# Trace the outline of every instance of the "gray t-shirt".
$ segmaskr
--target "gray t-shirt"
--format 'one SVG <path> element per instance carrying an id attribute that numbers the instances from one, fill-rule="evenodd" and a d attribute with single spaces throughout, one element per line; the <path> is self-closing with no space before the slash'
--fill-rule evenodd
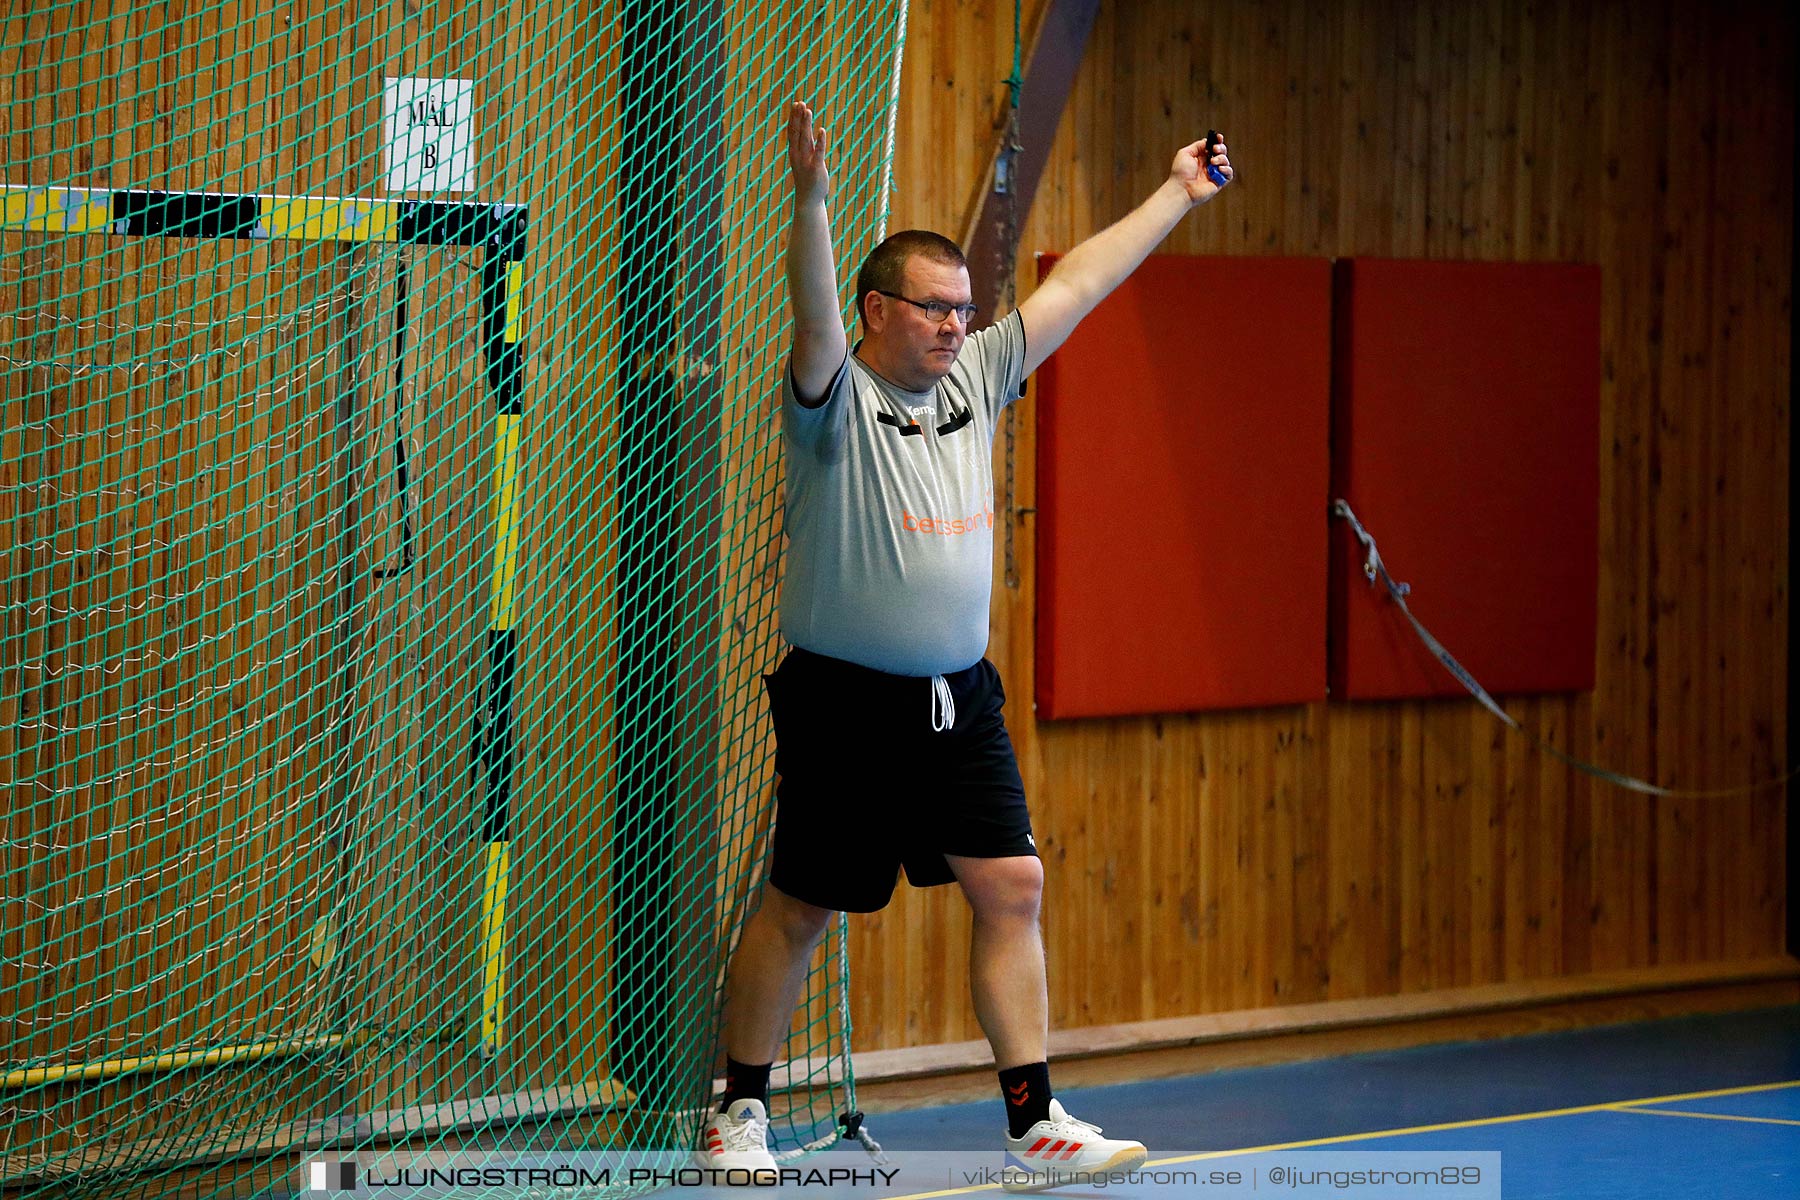
<path id="1" fill-rule="evenodd" d="M 1023 324 L 1016 312 L 967 339 L 950 373 L 927 392 L 909 392 L 869 371 L 853 354 L 847 356 L 818 407 L 801 406 L 794 393 L 791 370 L 783 371 L 782 400 L 786 473 L 786 528 L 790 540 L 780 608 L 782 634 L 794 646 L 893 674 L 927 676 L 961 670 L 980 660 L 988 644 L 994 521 L 991 449 L 998 416 L 1020 393 L 1025 350 Z"/>

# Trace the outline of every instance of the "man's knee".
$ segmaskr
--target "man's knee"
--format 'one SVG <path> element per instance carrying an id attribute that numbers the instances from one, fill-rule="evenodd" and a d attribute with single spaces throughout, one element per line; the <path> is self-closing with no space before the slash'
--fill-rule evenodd
<path id="1" fill-rule="evenodd" d="M 994 859 L 963 859 L 958 862 L 958 875 L 976 918 L 984 921 L 1035 922 L 1040 912 L 1044 877 L 1041 860 L 1035 856 L 1024 855 Z"/>
<path id="2" fill-rule="evenodd" d="M 830 910 L 799 900 L 782 892 L 771 884 L 764 884 L 759 915 L 771 924 L 790 945 L 811 948 L 824 933 L 834 913 Z"/>

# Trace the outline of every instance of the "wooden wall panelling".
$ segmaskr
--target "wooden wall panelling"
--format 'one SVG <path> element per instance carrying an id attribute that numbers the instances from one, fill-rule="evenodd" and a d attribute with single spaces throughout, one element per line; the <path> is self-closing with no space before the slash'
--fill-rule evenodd
<path id="1" fill-rule="evenodd" d="M 532 203 L 533 227 L 527 302 L 531 348 L 526 409 L 533 417 L 526 519 L 519 578 L 522 659 L 519 818 L 535 853 L 523 858 L 525 894 L 555 926 L 530 949 L 536 975 L 521 976 L 521 987 L 544 981 L 542 1027 L 559 1040 L 569 1081 L 605 1078 L 607 1060 L 605 986 L 612 933 L 606 895 L 608 864 L 604 851 L 610 826 L 612 685 L 617 669 L 610 583 L 615 577 L 617 512 L 611 494 L 617 467 L 610 430 L 619 410 L 612 386 L 618 341 L 615 264 L 624 247 L 604 234 L 619 150 L 615 80 L 619 69 L 616 4 L 585 10 L 571 5 L 543 24 L 512 29 L 517 63 L 551 54 L 556 67 L 535 78 L 515 76 L 501 110 L 532 112 L 534 120 L 516 123 L 519 192 Z M 576 136 L 558 138 L 551 132 L 564 121 Z M 571 698 L 581 698 L 577 715 L 568 713 Z"/>
<path id="2" fill-rule="evenodd" d="M 1322 11 L 1267 3 L 1194 6 L 1162 1 L 1104 5 L 1023 241 L 1020 295 L 1029 294 L 1032 250 L 1063 250 L 1122 214 L 1157 184 L 1176 146 L 1210 126 L 1227 132 L 1243 182 L 1178 228 L 1166 251 L 1594 261 L 1603 269 L 1602 526 L 1598 684 L 1590 696 L 1509 698 L 1507 708 L 1541 736 L 1622 769 L 1679 784 L 1738 783 L 1779 773 L 1785 713 L 1787 318 L 1792 229 L 1792 17 L 1771 4 L 1705 15 L 1688 3 L 1524 6 L 1499 0 L 1458 9 L 1371 0 Z M 1780 949 L 1785 885 L 1779 794 L 1711 801 L 1653 801 L 1591 781 L 1534 752 L 1469 703 L 1337 706 L 1151 721 L 1039 723 L 1028 712 L 1032 592 L 1028 537 L 1018 591 L 996 579 L 993 646 L 1049 872 L 1046 912 L 1055 1023 L 1099 1024 L 1302 999 L 1335 999 L 1753 956 Z M 1004 13 L 984 5 L 915 5 L 900 123 L 894 223 L 953 229 L 974 167 L 953 153 L 973 137 L 979 151 L 1010 59 L 992 40 Z M 958 972 L 897 973 L 907 943 L 957 947 L 953 897 L 908 895 L 852 932 L 856 1041 L 867 1050 L 978 1036 Z M 1152 986 L 1121 990 L 1111 976 L 1140 969 L 1139 941 L 1197 965 L 1180 974 L 1142 966 Z M 1032 400 L 1021 404 L 1018 507 L 1031 507 Z M 1199 821 L 1194 854 L 1169 855 L 1190 819 Z M 1158 899 L 1195 894 L 1197 923 Z M 1240 777 L 1227 765 L 1267 757 Z"/>
<path id="3" fill-rule="evenodd" d="M 1594 696 L 1508 701 L 1539 733 L 1633 771 L 1684 782 L 1736 781 L 1776 773 L 1785 718 L 1786 467 L 1788 265 L 1791 261 L 1792 17 L 1771 5 L 1714 15 L 1690 4 L 1437 7 L 1371 0 L 1320 13 L 1295 5 L 1146 2 L 1104 5 L 1023 241 L 1021 295 L 1032 285 L 1031 250 L 1064 249 L 1123 213 L 1159 181 L 1176 146 L 1212 126 L 1228 132 L 1244 181 L 1170 238 L 1173 252 L 1585 259 L 1604 271 L 1601 652 Z M 1774 800 L 1652 802 L 1589 783 L 1532 753 L 1467 704 L 1330 707 L 1044 726 L 1030 718 L 1031 538 L 1019 536 L 1020 587 L 996 575 L 993 646 L 1050 876 L 1046 909 L 1055 1021 L 1079 1025 L 1767 954 L 1781 944 L 1785 879 Z M 588 237 L 579 217 L 611 154 L 607 51 L 583 61 L 570 46 L 605 45 L 603 9 L 506 22 L 429 5 L 405 31 L 386 9 L 294 6 L 292 16 L 219 5 L 181 18 L 133 10 L 57 36 L 42 13 L 9 16 L 5 164 L 12 181 L 302 192 L 375 185 L 380 74 L 409 72 L 511 80 L 481 95 L 482 195 L 534 205 L 529 312 L 558 315 L 558 328 L 532 326 L 527 411 L 571 414 L 525 435 L 540 482 L 527 481 L 520 729 L 545 730 L 565 696 L 607 694 L 609 536 L 578 563 L 550 535 L 607 527 L 606 391 L 576 381 L 608 378 L 610 248 Z M 278 359 L 248 375 L 201 367 L 185 407 L 177 384 L 70 382 L 59 401 L 28 371 L 8 370 L 7 519 L 54 549 L 9 569 L 6 678 L 65 654 L 114 655 L 149 628 L 147 611 L 101 633 L 20 617 L 20 603 L 142 604 L 149 592 L 191 588 L 216 633 L 233 535 L 197 527 L 198 502 L 257 503 L 330 467 L 320 447 L 200 481 L 202 440 L 282 440 L 333 394 L 317 384 L 237 425 L 221 401 L 282 382 Z M 115 353 L 166 352 L 173 321 L 336 303 L 345 281 L 316 250 L 108 248 L 8 236 L 12 358 L 72 354 L 78 331 L 19 322 L 31 310 L 139 326 Z M 604 1070 L 592 981 L 604 968 L 605 918 L 575 919 L 551 902 L 562 887 L 601 888 L 606 756 L 585 735 L 608 728 L 604 702 L 520 759 L 518 812 L 541 856 L 520 863 L 516 941 L 521 1037 L 560 1034 L 586 1058 L 501 1063 L 492 1078 Z M 1010 4 L 913 4 L 891 225 L 961 229 L 984 164 L 1011 63 Z M 286 688 L 252 700 L 243 759 L 300 755 L 239 805 L 168 822 L 125 861 L 138 877 L 314 782 L 329 768 L 303 735 L 327 721 L 329 623 L 319 608 L 275 647 L 273 610 L 333 568 L 328 545 L 309 543 L 306 567 L 260 571 L 254 616 L 207 658 L 213 684 L 245 689 L 251 644 L 298 655 Z M 901 893 L 890 911 L 852 926 L 857 1043 L 871 1049 L 979 1036 L 966 997 L 967 912 L 950 890 Z M 392 676 L 367 683 L 372 732 L 413 728 L 372 764 L 386 781 L 443 771 L 434 805 L 469 812 L 461 763 L 468 674 L 457 639 L 480 629 L 479 599 L 427 596 L 370 627 L 380 645 L 414 644 L 423 681 L 463 680 L 412 707 Z M 32 772 L 63 753 L 82 788 L 227 719 L 211 694 L 125 744 L 9 731 L 9 760 Z M 99 687 L 62 674 L 0 707 L 16 723 L 46 710 L 95 726 L 158 696 L 194 700 L 194 680 L 167 662 Z M 418 522 L 484 527 L 487 407 L 478 380 L 445 378 L 464 399 L 417 422 L 468 453 L 427 466 L 480 481 Z M 235 778 L 216 750 L 212 763 L 108 793 L 99 818 L 67 827 L 86 839 L 149 820 L 195 778 Z M 259 1013 L 306 964 L 310 930 L 293 920 L 247 958 L 229 996 Z M 71 587 L 77 540 L 129 524 L 169 544 Z M 124 980 L 110 960 L 102 975 L 2 982 L 41 1013 L 59 987 L 87 1006 Z M 64 875 L 63 899 L 109 884 L 98 859 L 60 851 L 24 872 L 33 888 Z M 425 937 L 447 961 L 465 954 L 468 876 L 445 865 L 445 922 Z M 95 1051 L 117 1001 L 68 1028 L 32 1025 L 31 1055 L 68 1043 Z M 485 533 L 447 560 L 445 582 L 482 596 Z M 1032 507 L 1032 400 L 1019 406 L 1016 507 Z M 52 445 L 27 427 L 49 419 L 48 402 L 90 420 L 80 441 Z M 300 506 L 244 546 L 272 556 L 320 513 Z M 7 955 L 81 955 L 85 944 L 41 925 Z M 269 830 L 188 883 L 188 896 L 235 878 Z M 124 449 L 104 444 L 108 427 L 155 419 L 173 427 Z M 592 133 L 574 146 L 546 135 L 570 114 L 564 95 Z M 325 864 L 254 882 L 264 904 Z M 768 377 L 764 347 L 733 378 L 747 397 Z M 323 66 L 342 61 L 367 84 L 319 89 Z M 219 929 L 198 918 L 168 953 L 192 953 Z M 118 935 L 155 901 L 142 889 L 119 915 Z M 23 808 L 32 827 L 58 819 L 54 797 Z M 372 506 L 391 512 L 391 488 L 374 472 Z M 176 629 L 163 629 L 158 654 L 178 654 Z M 158 1021 L 174 994 L 144 1001 Z"/>
<path id="4" fill-rule="evenodd" d="M 856 260 L 875 244 L 880 203 L 884 126 L 854 127 L 853 114 L 880 114 L 892 77 L 869 67 L 892 53 L 895 9 L 840 1 L 812 9 L 801 22 L 772 26 L 742 21 L 731 28 L 727 67 L 727 179 L 737 181 L 725 196 L 727 238 L 723 472 L 726 490 L 720 560 L 727 604 L 721 612 L 723 659 L 719 688 L 725 732 L 720 741 L 720 833 L 714 894 L 721 931 L 717 977 L 722 980 L 728 933 L 762 878 L 751 852 L 762 849 L 773 813 L 773 746 L 761 676 L 779 660 L 777 589 L 780 567 L 781 471 L 776 391 L 788 348 L 787 297 L 783 259 L 792 198 L 783 138 L 788 103 L 805 98 L 827 132 L 833 177 L 834 239 L 840 249 L 840 291 L 849 294 Z M 827 1052 L 818 1031 L 839 1025 L 834 991 L 815 987 L 794 1018 L 795 1058 Z M 815 957 L 816 970 L 842 948 L 831 938 Z M 834 40 L 834 31 L 851 31 L 845 40 Z"/>
<path id="5" fill-rule="evenodd" d="M 915 0 L 911 5 L 902 74 L 889 229 L 926 228 L 957 232 L 967 225 L 975 194 L 991 156 L 991 135 L 1006 96 L 1002 81 L 1012 68 L 1012 6 L 1004 0 L 980 0 L 967 4 Z M 967 908 L 953 887 L 918 891 L 902 884 L 886 913 L 851 921 L 853 1021 L 858 1047 L 958 1041 L 973 1026 L 967 1000 Z M 865 1004 L 858 978 L 884 980 L 885 1004 Z M 1023 17 L 1027 32 L 1035 26 L 1042 0 L 1027 0 Z M 840 259 L 839 274 L 852 278 L 861 259 Z M 1020 447 L 1020 462 L 1028 461 L 1029 451 Z"/>
<path id="6" fill-rule="evenodd" d="M 8 241 L 55 248 L 15 259 L 49 286 L 15 288 L 10 465 L 23 469 L 10 558 L 9 682 L 17 682 L 38 754 L 9 756 L 16 787 L 45 801 L 15 807 L 7 854 L 47 866 L 12 876 L 37 891 L 14 895 L 21 934 L 15 967 L 40 979 L 9 1004 L 9 1057 L 92 1060 L 214 1037 L 250 1036 L 286 1019 L 272 996 L 303 992 L 282 860 L 260 853 L 322 757 L 316 747 L 329 679 L 308 669 L 322 628 L 310 593 L 330 572 L 323 540 L 257 535 L 285 511 L 322 512 L 331 463 L 309 414 L 331 411 L 333 304 L 276 315 L 266 303 L 268 273 L 319 273 L 318 254 L 254 251 L 248 264 L 221 256 L 215 246 L 154 240 L 119 244 L 31 236 Z M 141 1088 L 63 1088 L 33 1094 L 7 1139 L 60 1139 L 73 1130 L 126 1130 L 171 1089 L 140 1080 Z M 234 359 L 265 340 L 264 327 L 286 326 L 294 351 L 235 368 Z M 296 618 L 281 649 L 263 640 L 262 614 L 287 611 Z M 267 445 L 295 443 L 303 448 L 278 474 L 268 471 Z M 298 655 L 303 669 L 281 690 L 284 662 Z M 236 600 L 245 585 L 257 590 L 260 605 Z"/>
<path id="7" fill-rule="evenodd" d="M 269 1027 L 255 1020 L 260 1011 L 285 1029 L 309 1028 L 295 997 L 304 995 L 312 926 L 290 918 L 338 872 L 317 848 L 278 881 L 251 864 L 277 832 L 245 833 L 244 819 L 282 810 L 279 839 L 289 844 L 314 818 L 293 808 L 294 797 L 308 794 L 331 776 L 330 755 L 316 741 L 331 720 L 329 655 L 334 632 L 326 580 L 349 565 L 333 562 L 333 509 L 324 490 L 307 498 L 321 473 L 329 485 L 332 461 L 328 415 L 335 397 L 331 379 L 299 387 L 283 376 L 301 365 L 336 370 L 336 312 L 349 289 L 365 288 L 365 326 L 361 331 L 373 368 L 356 433 L 366 457 L 357 485 L 365 490 L 360 533 L 374 555 L 396 551 L 388 381 L 393 269 L 403 254 L 413 263 L 412 426 L 414 487 L 425 495 L 441 484 L 446 493 L 414 507 L 418 541 L 433 557 L 419 564 L 425 583 L 411 596 L 401 580 L 371 590 L 362 636 L 368 673 L 357 685 L 362 737 L 369 748 L 360 782 L 368 796 L 369 845 L 417 852 L 431 863 L 419 869 L 411 861 L 363 862 L 376 870 L 358 886 L 353 907 L 369 919 L 341 931 L 344 958 L 365 952 L 387 966 L 365 1015 L 458 1021 L 472 1008 L 465 943 L 475 906 L 465 865 L 454 832 L 468 833 L 467 732 L 476 672 L 469 655 L 486 623 L 491 407 L 476 359 L 474 291 L 468 271 L 475 257 L 467 250 L 430 254 L 383 247 L 346 275 L 326 248 L 267 249 L 224 243 L 185 250 L 148 240 L 101 252 L 99 239 L 46 239 L 32 275 L 66 261 L 43 298 L 23 295 L 36 281 L 20 282 L 19 312 L 62 303 L 59 316 L 101 317 L 165 333 L 186 321 L 213 324 L 208 338 L 233 337 L 231 320 L 242 315 L 274 323 L 317 310 L 310 333 L 302 330 L 270 360 L 247 355 L 243 367 L 224 373 L 196 370 L 177 385 L 133 385 L 128 403 L 73 400 L 72 408 L 120 420 L 173 422 L 170 434 L 137 439 L 125 457 L 96 450 L 64 470 L 65 450 L 44 451 L 58 467 L 45 481 L 91 498 L 113 485 L 137 486 L 153 497 L 147 514 L 140 499 L 137 522 L 173 548 L 113 581 L 111 597 L 140 605 L 144 586 L 193 590 L 195 610 L 211 614 L 192 631 L 223 632 L 217 612 L 230 590 L 205 574 L 229 560 L 231 531 L 209 536 L 189 526 L 208 510 L 192 505 L 230 500 L 228 507 L 273 505 L 260 531 L 246 537 L 273 565 L 262 570 L 249 634 L 241 626 L 216 657 L 239 665 L 233 696 L 261 723 L 244 735 L 263 738 L 249 763 L 299 755 L 283 769 L 243 771 L 259 790 L 256 801 L 209 811 L 162 831 L 129 852 L 133 871 L 155 872 L 157 862 L 190 856 L 218 830 L 237 847 L 202 877 L 245 892 L 234 907 L 197 922 L 174 944 L 174 954 L 196 953 L 255 907 L 251 898 L 286 914 L 251 952 L 216 961 L 206 981 L 184 983 L 178 995 L 152 998 L 139 1011 L 171 1015 L 190 1004 L 202 1023 L 224 1003 L 242 1004 L 243 1028 L 252 1035 Z M 7 106 L 9 179 L 111 186 L 199 187 L 256 192 L 377 192 L 382 73 L 477 74 L 486 100 L 477 121 L 483 195 L 504 200 L 535 200 L 532 264 L 543 264 L 527 289 L 527 328 L 540 313 L 558 310 L 580 281 L 589 325 L 605 304 L 606 288 L 585 283 L 587 271 L 617 251 L 581 239 L 581 222 L 571 219 L 588 197 L 560 174 L 604 153 L 604 138 L 571 154 L 562 140 L 547 136 L 564 115 L 557 84 L 586 82 L 586 94 L 597 95 L 611 65 L 598 32 L 605 14 L 558 11 L 502 27 L 466 16 L 456 7 L 420 13 L 403 29 L 389 27 L 399 9 L 321 5 L 270 15 L 219 5 L 196 10 L 184 18 L 139 9 L 80 31 L 52 29 L 47 58 L 23 30 L 39 19 L 19 14 L 8 25 L 9 70 L 17 91 Z M 565 1054 L 573 1040 L 589 1054 L 600 1042 L 590 1024 L 594 1006 L 570 983 L 571 1003 L 563 1004 L 563 988 L 539 985 L 565 965 L 587 978 L 600 973 L 595 929 L 570 928 L 556 873 L 565 869 L 591 895 L 596 884 L 592 854 L 562 859 L 541 887 L 531 860 L 519 863 L 513 933 L 522 948 L 513 995 L 544 999 L 543 1007 L 520 1003 L 515 1027 L 526 1045 L 552 1045 Z M 587 492 L 568 495 L 573 510 L 592 514 L 602 490 L 591 439 L 601 397 L 564 391 L 558 397 L 557 420 L 541 432 L 527 428 L 527 454 L 533 464 L 588 465 L 569 477 Z M 520 579 L 521 609 L 559 613 L 558 597 L 533 583 L 567 570 L 567 559 L 539 569 L 535 555 L 550 559 L 543 528 L 561 533 L 561 508 L 528 469 L 521 474 L 526 506 L 556 518 L 528 525 Z M 369 1086 L 400 1101 L 431 1095 L 438 1086 L 461 1086 L 455 1063 L 464 1050 L 453 1044 L 411 1062 L 368 1056 Z M 115 699 L 75 699 L 64 680 L 46 694 L 92 723 L 154 696 L 186 696 L 194 684 L 177 665 L 151 668 L 119 685 Z M 528 412 L 537 410 L 540 378 L 583 377 L 606 358 L 603 332 L 584 338 L 542 338 L 535 347 L 545 361 L 528 367 Z M 552 636 L 544 642 L 577 664 L 569 694 L 604 696 L 604 597 L 598 613 L 585 610 L 570 622 L 585 633 L 566 644 Z M 150 802 L 131 790 L 117 794 L 114 834 L 127 819 L 140 823 L 189 784 L 234 777 L 217 753 L 157 782 Z M 244 1112 L 262 1104 L 249 1093 L 251 1072 L 226 1072 L 217 1079 L 173 1078 L 144 1095 L 209 1094 L 221 1115 L 233 1087 Z M 559 815 L 552 804 L 535 814 L 527 803 L 527 781 L 551 768 L 571 782 L 602 763 L 569 760 L 557 746 L 541 757 L 533 746 L 517 769 L 524 822 Z M 203 718 L 182 713 L 136 739 L 140 760 L 162 758 L 224 715 L 216 705 Z M 572 672 L 537 669 L 528 632 L 518 706 L 523 727 L 562 707 L 557 695 L 528 682 L 541 676 L 567 683 Z M 238 445 L 245 429 L 223 422 L 235 399 L 266 394 L 277 398 L 254 408 L 249 439 L 268 445 L 233 460 L 216 481 L 205 478 L 207 456 Z M 59 544 L 93 526 L 95 514 L 58 501 L 25 514 Z M 47 1026 L 38 1053 L 106 1054 L 118 1050 Z M 243 674 L 253 644 L 281 663 L 281 679 L 257 690 Z M 86 604 L 95 588 L 70 592 L 48 558 L 43 572 L 9 570 L 15 588 L 36 578 L 59 596 L 79 595 Z M 515 1067 L 524 1075 L 594 1067 L 593 1062 L 546 1065 L 523 1056 L 489 1077 L 496 1086 Z M 122 356 L 168 353 L 168 346 L 139 331 L 112 349 Z M 14 642 L 22 655 L 37 661 L 61 648 L 32 633 Z M 79 948 L 55 943 L 10 947 L 28 957 L 73 956 Z M 414 869 L 429 893 L 383 892 L 383 883 L 403 883 Z M 172 628 L 153 642 L 160 657 L 175 658 L 179 636 Z M 121 988 L 144 964 L 121 964 L 103 983 Z M 529 61 L 529 95 L 520 96 L 524 84 L 495 82 Z M 404 824 L 409 816 L 429 832 L 422 845 L 407 845 Z M 87 887 L 104 886 L 98 865 L 75 876 Z M 79 1135 L 131 1133 L 123 1122 L 113 1129 L 84 1125 Z M 546 791 L 591 801 L 589 790 L 564 785 Z M 185 550 L 207 560 L 198 574 L 178 561 Z M 35 334 L 14 321 L 13 354 Z M 8 461 L 32 462 L 15 437 L 8 444 Z M 219 272 L 243 290 L 226 295 L 211 282 Z M 120 925 L 142 918 L 146 898 L 128 907 Z M 28 357 L 41 359 L 70 347 L 42 343 Z M 426 899 L 437 909 L 421 931 L 415 922 Z M 81 983 L 62 1002 L 95 996 L 90 984 Z M 577 59 L 574 47 L 602 46 L 602 53 Z M 592 169 L 576 172 L 574 182 L 593 188 Z M 106 758 L 83 751 L 96 775 Z M 25 989 L 41 1006 L 52 1002 L 49 994 Z M 599 817 L 585 815 L 569 826 L 578 831 Z M 53 1125 L 58 1119 L 54 1096 L 44 1115 Z M 109 1102 L 121 1093 L 117 1087 L 97 1092 Z M 114 646 L 125 645 L 125 630 L 113 631 Z M 435 1053 L 441 1062 L 435 1070 L 421 1070 Z M 103 439 L 106 431 L 95 425 L 87 440 Z M 78 827 L 108 838 L 105 826 Z M 159 511 L 149 480 L 164 494 Z M 64 622 L 41 626 L 58 637 Z M 543 1037 L 551 1028 L 564 1031 L 563 1039 Z M 124 844 L 114 836 L 103 844 L 116 850 Z M 288 1087 L 283 1104 L 303 1094 Z M 148 632 L 140 616 L 132 636 Z M 543 458 L 531 456 L 535 437 Z"/>
<path id="8" fill-rule="evenodd" d="M 513 876 L 508 923 L 508 1042 L 493 1086 L 520 1087 L 605 1079 L 607 1060 L 604 978 L 611 940 L 605 846 L 612 821 L 609 740 L 615 659 L 610 583 L 615 574 L 616 515 L 609 497 L 616 469 L 609 430 L 618 412 L 613 380 L 618 314 L 614 269 L 623 246 L 603 238 L 618 153 L 616 6 L 562 7 L 517 18 L 492 13 L 476 22 L 455 5 L 437 5 L 426 16 L 431 35 L 403 52 L 419 74 L 457 74 L 482 80 L 480 194 L 498 201 L 528 203 L 531 215 L 523 322 L 529 347 L 519 481 L 522 526 L 515 586 L 520 669 L 514 689 Z M 483 432 L 471 443 L 483 457 L 470 476 L 482 508 L 468 528 L 486 526 L 491 437 Z M 490 548 L 485 537 L 473 571 L 484 608 Z M 477 379 L 485 421 L 492 410 Z"/>

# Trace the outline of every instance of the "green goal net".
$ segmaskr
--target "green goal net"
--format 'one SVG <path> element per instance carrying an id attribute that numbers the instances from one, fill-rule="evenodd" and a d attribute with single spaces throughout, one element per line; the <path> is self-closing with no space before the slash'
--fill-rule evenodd
<path id="1" fill-rule="evenodd" d="M 0 388 L 0 541 L 6 587 L 0 595 L 0 1183 L 56 1196 L 304 1194 L 319 1163 L 483 1147 L 673 1155 L 692 1143 L 713 1093 L 723 967 L 761 878 L 774 782 L 760 680 L 779 654 L 780 462 L 773 393 L 788 328 L 781 257 L 790 200 L 780 136 L 789 99 L 808 99 L 831 126 L 839 261 L 857 262 L 882 233 L 904 0 L 840 0 L 771 9 L 734 0 L 539 0 L 532 4 L 359 0 L 274 5 L 120 2 L 15 4 L 0 21 Z M 822 948 L 775 1083 L 775 1131 L 784 1147 L 829 1144 L 853 1108 L 842 926 Z"/>

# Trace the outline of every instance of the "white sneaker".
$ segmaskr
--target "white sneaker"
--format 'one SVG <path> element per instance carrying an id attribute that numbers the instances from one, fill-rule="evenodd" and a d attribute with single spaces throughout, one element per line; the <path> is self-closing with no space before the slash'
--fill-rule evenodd
<path id="1" fill-rule="evenodd" d="M 1070 1117 L 1059 1101 L 1051 1099 L 1048 1118 L 1036 1123 L 1019 1138 L 1007 1137 L 1002 1187 L 1009 1192 L 1032 1191 L 1072 1182 L 1087 1182 L 1079 1176 L 1133 1170 L 1147 1159 L 1147 1149 L 1139 1142 L 1104 1138 L 1099 1127 Z"/>
<path id="2" fill-rule="evenodd" d="M 721 1112 L 715 1114 L 703 1128 L 694 1155 L 695 1162 L 702 1167 L 718 1169 L 776 1170 L 777 1163 L 767 1147 L 768 1117 L 763 1102 L 753 1099 L 740 1099 Z"/>

